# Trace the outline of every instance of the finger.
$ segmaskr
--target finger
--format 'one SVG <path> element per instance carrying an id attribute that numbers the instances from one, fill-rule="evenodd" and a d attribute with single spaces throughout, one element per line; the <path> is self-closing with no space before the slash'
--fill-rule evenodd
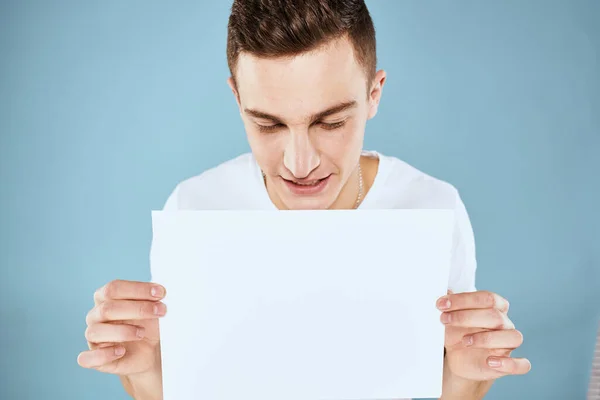
<path id="1" fill-rule="evenodd" d="M 88 314 L 86 318 L 86 322 L 88 326 L 95 323 L 111 321 L 128 320 L 138 320 L 159 318 L 166 314 L 166 305 L 160 302 L 144 301 L 116 300 L 118 301 L 110 300 L 101 303 L 94 307 Z"/>
<path id="2" fill-rule="evenodd" d="M 448 326 L 462 327 L 467 328 L 500 329 L 514 329 L 514 325 L 506 314 L 494 308 L 489 308 L 487 309 L 473 309 L 444 312 L 440 315 L 441 322 Z"/>
<path id="3" fill-rule="evenodd" d="M 488 357 L 487 362 L 488 366 L 494 370 L 505 375 L 523 375 L 527 373 L 531 370 L 531 364 L 529 360 L 524 358 L 498 357 L 494 356 L 492 357 Z"/>
<path id="4" fill-rule="evenodd" d="M 157 300 L 162 299 L 166 293 L 165 287 L 154 283 L 146 282 L 140 282 L 120 280 L 115 280 L 108 283 L 94 293 L 95 305 L 108 300 Z"/>
<path id="5" fill-rule="evenodd" d="M 88 346 L 90 350 L 94 350 L 100 348 L 111 347 L 115 346 L 115 343 L 113 342 L 104 342 L 96 343 L 88 342 Z"/>
<path id="6" fill-rule="evenodd" d="M 505 313 L 508 311 L 509 305 L 507 300 L 495 293 L 487 291 L 478 291 L 476 292 L 472 292 L 453 294 L 449 294 L 438 299 L 436 304 L 439 310 L 448 311 L 466 309 L 474 309 L 495 308 Z"/>
<path id="7" fill-rule="evenodd" d="M 490 349 L 494 348 L 515 349 L 523 343 L 523 334 L 517 330 L 512 329 L 513 330 L 486 331 L 464 336 L 461 343 L 466 347 L 481 348 L 485 348 Z"/>
<path id="8" fill-rule="evenodd" d="M 124 324 L 97 323 L 91 325 L 86 328 L 85 335 L 86 340 L 91 343 L 109 343 L 134 341 L 143 339 L 145 334 L 145 329 L 139 326 Z"/>
<path id="9" fill-rule="evenodd" d="M 85 368 L 98 368 L 104 365 L 114 361 L 124 356 L 126 350 L 122 345 L 115 346 L 81 352 L 78 357 L 77 361 L 79 365 Z"/>

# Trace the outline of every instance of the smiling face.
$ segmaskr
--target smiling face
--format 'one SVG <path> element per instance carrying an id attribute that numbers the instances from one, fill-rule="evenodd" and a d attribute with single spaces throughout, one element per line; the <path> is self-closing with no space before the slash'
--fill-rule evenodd
<path id="1" fill-rule="evenodd" d="M 357 167 L 362 149 L 366 122 L 376 114 L 386 73 L 378 71 L 373 82 L 367 82 L 364 68 L 356 62 L 351 43 L 344 37 L 327 43 L 316 50 L 286 58 L 261 58 L 245 53 L 241 53 L 237 63 L 235 83 L 230 77 L 229 83 L 236 97 L 252 151 L 265 176 L 269 195 L 274 204 L 281 209 L 307 209 L 352 208 L 357 195 L 358 185 Z"/>

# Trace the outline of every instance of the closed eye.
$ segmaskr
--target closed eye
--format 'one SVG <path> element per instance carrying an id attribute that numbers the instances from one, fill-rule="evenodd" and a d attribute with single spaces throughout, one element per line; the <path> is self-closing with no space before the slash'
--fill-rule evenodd
<path id="1" fill-rule="evenodd" d="M 276 124 L 270 125 L 265 125 L 257 124 L 259 131 L 267 133 L 274 132 L 284 127 L 284 125 L 280 123 Z"/>
<path id="2" fill-rule="evenodd" d="M 346 121 L 344 121 L 346 120 L 337 122 L 333 123 L 329 123 L 321 122 L 319 124 L 323 129 L 330 130 L 334 130 L 340 128 L 344 125 Z"/>

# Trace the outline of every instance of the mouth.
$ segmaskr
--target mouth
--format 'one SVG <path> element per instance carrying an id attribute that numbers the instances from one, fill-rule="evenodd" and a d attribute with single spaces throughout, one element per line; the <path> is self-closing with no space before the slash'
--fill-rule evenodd
<path id="1" fill-rule="evenodd" d="M 314 195 L 319 193 L 324 190 L 328 183 L 330 179 L 331 175 L 324 178 L 306 181 L 293 181 L 283 178 L 286 185 L 291 192 L 296 195 Z"/>

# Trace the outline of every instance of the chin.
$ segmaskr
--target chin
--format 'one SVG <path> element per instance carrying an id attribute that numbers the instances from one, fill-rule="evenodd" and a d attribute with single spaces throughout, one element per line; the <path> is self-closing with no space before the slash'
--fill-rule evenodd
<path id="1" fill-rule="evenodd" d="M 291 210 L 325 210 L 329 208 L 334 201 L 328 201 L 328 199 L 322 198 L 299 198 L 295 196 L 287 196 L 285 203 L 286 207 Z"/>

